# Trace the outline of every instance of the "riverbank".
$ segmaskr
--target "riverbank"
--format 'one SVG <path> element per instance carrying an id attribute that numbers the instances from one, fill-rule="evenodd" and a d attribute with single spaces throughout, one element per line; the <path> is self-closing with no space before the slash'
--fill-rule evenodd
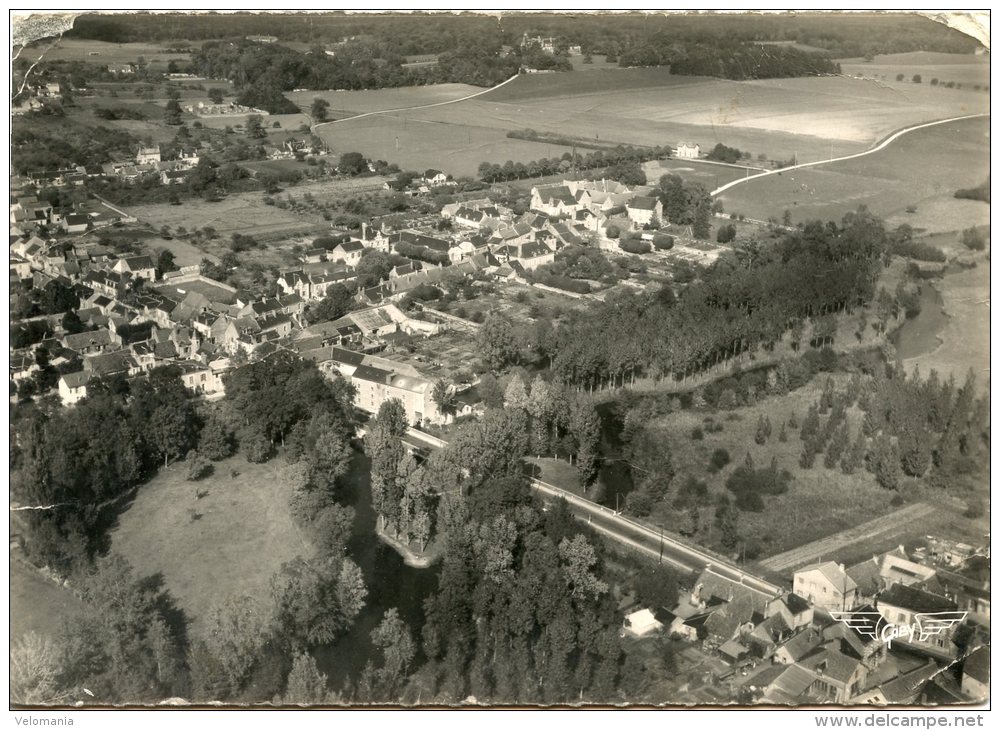
<path id="1" fill-rule="evenodd" d="M 375 532 L 379 540 L 397 552 L 407 566 L 420 569 L 429 568 L 441 558 L 441 552 L 436 543 L 431 543 L 425 551 L 417 552 L 410 549 L 408 545 L 394 538 L 377 526 Z"/>
<path id="2" fill-rule="evenodd" d="M 990 261 L 982 256 L 975 267 L 947 274 L 940 278 L 927 282 L 927 286 L 933 287 L 941 301 L 943 324 L 934 334 L 934 341 L 926 343 L 923 349 L 907 352 L 901 359 L 908 373 L 912 373 L 917 367 L 925 377 L 933 368 L 944 381 L 953 376 L 960 385 L 971 367 L 976 376 L 978 389 L 982 392 L 988 386 L 990 371 Z"/>

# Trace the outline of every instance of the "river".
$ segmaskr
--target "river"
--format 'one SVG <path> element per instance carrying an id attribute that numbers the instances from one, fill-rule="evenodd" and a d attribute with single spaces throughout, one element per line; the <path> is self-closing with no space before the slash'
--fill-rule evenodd
<path id="1" fill-rule="evenodd" d="M 926 280 L 921 282 L 920 301 L 921 308 L 919 314 L 906 320 L 903 324 L 890 338 L 896 349 L 898 357 L 903 360 L 930 353 L 940 345 L 939 335 L 948 323 L 948 317 L 944 310 L 943 300 L 936 286 Z"/>
<path id="2" fill-rule="evenodd" d="M 620 405 L 616 400 L 598 404 L 597 410 L 601 420 L 601 437 L 600 450 L 601 464 L 598 476 L 599 488 L 593 499 L 600 504 L 620 510 L 628 494 L 632 491 L 634 484 L 629 464 L 623 459 L 621 434 L 623 427 Z"/>
<path id="3" fill-rule="evenodd" d="M 366 605 L 348 634 L 333 643 L 319 647 L 314 652 L 319 670 L 327 674 L 332 689 L 341 690 L 348 679 L 355 686 L 366 663 L 371 659 L 378 664 L 377 653 L 370 640 L 370 633 L 380 622 L 386 609 L 397 608 L 401 617 L 409 626 L 418 647 L 417 664 L 423 662 L 420 633 L 424 622 L 423 602 L 437 587 L 438 567 L 419 569 L 406 566 L 399 554 L 375 537 L 375 513 L 372 507 L 369 459 L 362 453 L 356 451 L 346 483 L 353 486 L 349 501 L 357 511 L 353 534 L 348 546 L 350 556 L 362 569 L 369 592 Z"/>

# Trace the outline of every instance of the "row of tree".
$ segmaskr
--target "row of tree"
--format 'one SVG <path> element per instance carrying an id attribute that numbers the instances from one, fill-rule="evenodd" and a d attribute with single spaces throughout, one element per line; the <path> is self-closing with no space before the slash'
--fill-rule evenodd
<path id="1" fill-rule="evenodd" d="M 863 211 L 846 216 L 841 225 L 812 223 L 768 247 L 747 246 L 723 256 L 701 276 L 700 285 L 687 287 L 678 298 L 668 285 L 651 292 L 611 292 L 604 301 L 590 305 L 585 312 L 572 312 L 556 331 L 551 354 L 552 369 L 563 383 L 591 387 L 640 375 L 683 379 L 762 346 L 771 348 L 789 332 L 800 338 L 807 320 L 817 320 L 865 304 L 875 296 L 875 282 L 883 262 L 886 234 L 880 221 Z M 831 337 L 835 329 L 813 334 L 819 345 Z"/>
<path id="2" fill-rule="evenodd" d="M 642 185 L 646 183 L 645 174 L 639 180 L 635 173 L 639 163 L 670 156 L 670 147 L 638 148 L 627 146 L 620 146 L 612 149 L 599 149 L 586 154 L 566 152 L 559 157 L 543 158 L 525 163 L 508 160 L 502 164 L 485 161 L 478 166 L 478 173 L 481 180 L 491 183 L 568 173 L 572 171 L 588 171 L 607 168 L 611 171 L 607 176 L 613 179 L 626 178 L 621 182 L 631 185 Z"/>

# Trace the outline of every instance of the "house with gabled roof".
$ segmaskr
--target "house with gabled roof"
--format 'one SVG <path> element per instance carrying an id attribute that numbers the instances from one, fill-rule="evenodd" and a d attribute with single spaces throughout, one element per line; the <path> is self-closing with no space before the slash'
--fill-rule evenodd
<path id="1" fill-rule="evenodd" d="M 548 185 L 532 187 L 531 210 L 551 216 L 573 216 L 581 206 L 581 204 L 567 185 Z"/>
<path id="2" fill-rule="evenodd" d="M 102 328 L 95 331 L 89 331 L 65 335 L 61 342 L 64 347 L 85 356 L 100 354 L 118 346 L 119 342 L 109 329 Z"/>
<path id="3" fill-rule="evenodd" d="M 638 196 L 631 199 L 625 206 L 629 219 L 637 225 L 641 226 L 650 224 L 654 221 L 661 221 L 663 216 L 662 203 L 658 198 L 650 197 L 640 197 Z"/>
<path id="4" fill-rule="evenodd" d="M 113 271 L 122 274 L 130 274 L 134 277 L 141 278 L 151 282 L 155 281 L 156 275 L 155 266 L 148 255 L 140 255 L 121 258 L 114 264 Z"/>
<path id="5" fill-rule="evenodd" d="M 843 611 L 853 609 L 857 601 L 857 585 L 847 574 L 844 566 L 828 561 L 804 567 L 795 571 L 793 579 L 793 592 L 802 597 L 814 605 L 825 610 Z"/>
<path id="6" fill-rule="evenodd" d="M 88 371 L 81 371 L 79 372 L 67 373 L 60 376 L 58 384 L 58 390 L 61 401 L 63 405 L 68 407 L 76 404 L 87 396 L 87 386 L 92 377 L 92 373 Z"/>
<path id="7" fill-rule="evenodd" d="M 887 622 L 899 626 L 913 627 L 923 623 L 930 626 L 934 620 L 946 623 L 939 631 L 931 632 L 918 631 L 894 640 L 913 648 L 925 651 L 937 656 L 951 658 L 956 655 L 957 649 L 952 639 L 958 626 L 964 618 L 964 613 L 960 612 L 956 603 L 947 597 L 934 594 L 913 586 L 894 584 L 876 597 L 876 609 Z"/>
<path id="8" fill-rule="evenodd" d="M 330 260 L 343 262 L 352 267 L 356 266 L 360 261 L 364 251 L 364 247 L 361 242 L 349 240 L 338 243 L 334 249 L 329 254 Z"/>
<path id="9" fill-rule="evenodd" d="M 991 672 L 990 665 L 990 647 L 982 646 L 972 651 L 965 659 L 962 666 L 962 675 L 960 685 L 962 693 L 976 701 L 983 701 L 989 697 Z"/>

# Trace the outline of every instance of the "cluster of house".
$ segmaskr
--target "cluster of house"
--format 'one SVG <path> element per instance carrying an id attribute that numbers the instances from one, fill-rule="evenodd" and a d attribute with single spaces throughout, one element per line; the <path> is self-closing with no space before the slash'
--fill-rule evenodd
<path id="1" fill-rule="evenodd" d="M 44 347 L 54 368 L 73 363 L 80 365 L 60 375 L 57 388 L 62 402 L 69 407 L 86 397 L 92 379 L 112 376 L 139 377 L 162 364 L 179 367 L 185 385 L 195 393 L 211 397 L 224 393 L 223 375 L 238 361 L 258 359 L 284 347 L 318 362 L 327 374 L 344 376 L 357 386 L 359 408 L 375 413 L 386 398 L 401 398 L 413 424 L 439 421 L 442 417 L 430 394 L 434 384 L 410 366 L 372 355 L 396 339 L 436 334 L 441 325 L 407 317 L 392 301 L 413 287 L 398 283 L 399 292 L 386 292 L 377 305 L 356 310 L 337 320 L 307 327 L 303 315 L 307 302 L 322 298 L 329 283 L 352 279 L 363 247 L 348 235 L 334 236 L 333 260 L 304 263 L 299 270 L 281 272 L 279 296 L 245 301 L 234 288 L 201 275 L 196 266 L 168 273 L 158 280 L 154 262 L 146 255 L 120 257 L 96 243 L 65 244 L 34 237 L 15 241 L 11 248 L 11 275 L 20 281 L 28 279 L 38 288 L 55 280 L 81 295 L 77 314 L 85 330 L 71 334 L 62 330 L 60 317 L 49 318 L 56 335 L 30 348 L 12 353 L 10 379 L 16 384 L 38 371 L 34 350 Z M 426 275 L 414 267 L 397 267 L 392 280 L 401 282 Z"/>
<path id="2" fill-rule="evenodd" d="M 525 48 L 535 44 L 540 47 L 542 51 L 551 54 L 555 54 L 559 46 L 559 39 L 554 37 L 530 36 L 525 32 L 522 38 L 521 47 Z M 581 55 L 582 49 L 580 45 L 567 45 L 567 51 L 569 55 Z"/>
<path id="3" fill-rule="evenodd" d="M 200 154 L 196 148 L 180 148 L 175 158 L 168 160 L 162 159 L 162 154 L 159 146 L 140 148 L 133 160 L 124 160 L 103 164 L 102 174 L 109 177 L 116 177 L 127 184 L 151 177 L 159 177 L 162 184 L 173 185 L 186 183 L 191 171 L 197 166 L 200 160 Z"/>
<path id="4" fill-rule="evenodd" d="M 692 589 L 681 593 L 676 607 L 646 607 L 627 616 L 623 632 L 638 637 L 659 631 L 698 643 L 719 659 L 719 678 L 733 676 L 738 669 L 749 675 L 744 684 L 758 701 L 773 704 L 900 704 L 982 701 L 988 694 L 989 675 L 988 650 L 990 621 L 988 547 L 970 554 L 961 562 L 928 559 L 917 563 L 901 547 L 847 568 L 834 562 L 823 562 L 795 570 L 792 591 L 774 594 L 707 569 L 696 580 Z M 943 667 L 961 667 L 958 672 L 941 671 Z"/>
<path id="5" fill-rule="evenodd" d="M 161 159 L 161 149 L 157 146 L 146 148 L 140 148 L 133 159 L 125 159 L 98 165 L 84 166 L 62 169 L 29 171 L 22 177 L 12 178 L 12 187 L 31 185 L 37 189 L 50 188 L 67 188 L 83 186 L 89 179 L 115 177 L 124 182 L 131 183 L 157 176 L 164 185 L 179 184 L 186 182 L 191 170 L 196 167 L 200 159 L 200 153 L 195 148 L 185 148 L 178 150 L 176 157 L 170 160 Z"/>
<path id="6" fill-rule="evenodd" d="M 609 180 L 565 181 L 557 185 L 536 186 L 532 190 L 531 211 L 557 221 L 549 230 L 564 243 L 585 241 L 595 237 L 601 248 L 617 251 L 617 244 L 613 239 L 626 232 L 670 227 L 664 220 L 662 204 L 654 187 L 646 185 L 629 185 Z M 608 235 L 611 228 L 618 230 L 616 234 Z"/>
<path id="7" fill-rule="evenodd" d="M 59 101 L 62 97 L 62 91 L 60 83 L 39 81 L 34 83 L 26 83 L 12 100 L 11 113 L 15 115 L 21 115 L 42 110 L 46 101 Z"/>
<path id="8" fill-rule="evenodd" d="M 331 377 L 343 377 L 353 384 L 356 390 L 355 406 L 368 413 L 376 414 L 382 403 L 390 399 L 397 399 L 402 403 L 411 426 L 442 422 L 444 417 L 432 395 L 434 382 L 411 365 L 377 355 L 372 351 L 396 339 L 414 336 L 429 336 L 438 332 L 441 325 L 410 318 L 391 302 L 352 312 L 338 319 L 309 326 L 296 335 L 290 346 L 304 357 L 316 362 L 321 371 Z"/>
<path id="9" fill-rule="evenodd" d="M 259 109 L 231 102 L 215 103 L 211 101 L 198 101 L 198 102 L 184 106 L 183 110 L 201 117 L 221 116 L 244 115 L 253 114 L 263 116 L 268 116 L 269 112 Z"/>
<path id="10" fill-rule="evenodd" d="M 433 187 L 447 186 L 452 187 L 457 184 L 448 175 L 440 170 L 431 168 L 424 171 L 424 173 L 408 182 L 398 179 L 386 181 L 383 185 L 384 190 L 408 193 L 412 196 L 429 193 Z M 375 172 L 375 164 L 370 159 L 367 164 L 370 171 Z"/>

